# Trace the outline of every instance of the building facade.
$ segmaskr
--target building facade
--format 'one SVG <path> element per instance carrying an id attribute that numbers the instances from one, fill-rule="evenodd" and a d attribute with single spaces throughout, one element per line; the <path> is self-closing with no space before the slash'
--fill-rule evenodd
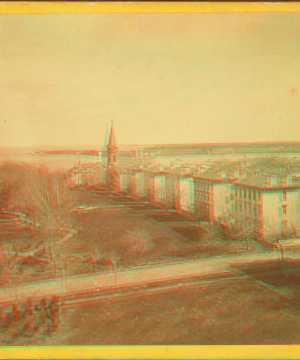
<path id="1" fill-rule="evenodd" d="M 276 239 L 285 239 L 299 237 L 299 190 L 297 185 L 294 185 L 288 178 L 280 179 L 260 176 L 262 177 L 249 178 L 242 181 L 233 183 L 231 187 L 231 221 L 235 226 L 240 227 L 243 223 L 250 224 L 255 230 L 259 238 L 269 239 L 271 241 L 276 241 Z"/>
<path id="2" fill-rule="evenodd" d="M 103 172 L 103 168 L 101 162 L 96 164 L 87 164 L 83 165 L 79 164 L 75 165 L 71 170 L 67 172 L 66 176 L 68 183 L 70 187 L 100 187 L 104 185 L 103 176 L 102 177 Z"/>

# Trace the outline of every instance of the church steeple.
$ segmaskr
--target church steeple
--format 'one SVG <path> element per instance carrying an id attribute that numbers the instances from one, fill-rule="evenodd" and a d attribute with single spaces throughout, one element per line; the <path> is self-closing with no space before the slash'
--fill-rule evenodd
<path id="1" fill-rule="evenodd" d="M 108 122 L 107 125 L 105 136 L 104 143 L 102 149 L 102 161 L 104 165 L 106 165 L 107 159 L 107 149 L 109 137 Z"/>
<path id="2" fill-rule="evenodd" d="M 108 150 L 109 148 L 112 149 L 117 149 L 117 145 L 116 141 L 115 136 L 113 125 L 113 119 L 111 122 L 111 128 L 110 132 L 109 141 L 107 146 Z"/>
<path id="3" fill-rule="evenodd" d="M 116 160 L 116 153 L 118 148 L 117 145 L 116 141 L 115 136 L 113 125 L 113 119 L 111 122 L 111 126 L 109 140 L 107 146 L 107 164 L 109 165 L 115 162 Z"/>

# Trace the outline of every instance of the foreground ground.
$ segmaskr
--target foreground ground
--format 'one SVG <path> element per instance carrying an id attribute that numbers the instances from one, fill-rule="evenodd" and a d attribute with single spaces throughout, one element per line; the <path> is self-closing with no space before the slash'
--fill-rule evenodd
<path id="1" fill-rule="evenodd" d="M 194 260 L 215 263 L 227 257 L 244 257 L 245 261 L 232 262 L 208 274 L 194 273 L 192 278 L 170 279 L 162 283 L 134 285 L 125 289 L 114 288 L 113 282 L 109 289 L 60 299 L 60 319 L 57 331 L 48 336 L 14 340 L 13 344 L 60 345 L 121 344 L 284 344 L 300 342 L 300 313 L 299 296 L 300 268 L 298 260 L 288 261 L 289 254 L 285 252 L 284 257 L 270 249 L 264 250 L 259 243 L 250 243 L 248 252 L 243 243 L 219 239 L 211 240 L 203 228 L 193 220 L 180 215 L 164 214 L 162 210 L 145 204 L 103 193 L 80 191 L 76 194 L 78 201 L 74 216 L 78 233 L 60 245 L 60 250 L 67 260 L 64 277 L 98 272 L 111 274 L 135 267 L 154 265 Z M 14 236 L 14 243 L 23 249 L 29 241 L 39 241 L 38 233 L 30 231 L 13 221 L 4 221 L 1 229 L 4 241 L 9 242 Z M 27 275 L 26 281 L 46 279 L 46 265 L 42 255 L 23 265 Z M 273 259 L 267 262 L 256 260 L 261 256 Z"/>
<path id="2" fill-rule="evenodd" d="M 62 338 L 57 337 L 48 340 L 50 344 L 78 345 L 107 344 L 295 344 L 300 342 L 300 309 L 299 296 L 300 266 L 299 262 L 271 262 L 249 264 L 232 269 L 231 273 L 225 276 L 219 275 L 173 284 L 173 286 L 138 288 L 126 293 L 113 297 L 111 292 L 102 298 L 90 298 L 76 304 L 71 301 L 63 304 L 63 312 L 65 319 L 65 326 L 61 333 Z"/>

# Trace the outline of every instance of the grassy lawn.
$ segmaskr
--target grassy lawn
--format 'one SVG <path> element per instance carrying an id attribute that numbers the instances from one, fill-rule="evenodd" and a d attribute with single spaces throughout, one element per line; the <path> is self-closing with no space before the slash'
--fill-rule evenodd
<path id="1" fill-rule="evenodd" d="M 227 255 L 241 253 L 245 251 L 245 245 L 241 242 L 237 241 L 229 242 L 219 239 L 209 239 L 206 235 L 203 227 L 173 227 L 171 228 L 185 238 L 185 246 L 178 249 L 178 256 L 189 258 L 201 258 L 217 256 L 222 255 Z M 256 249 L 251 246 L 249 251 Z"/>
<path id="2" fill-rule="evenodd" d="M 82 304 L 78 307 L 64 308 L 58 332 L 42 339 L 30 340 L 34 345 L 83 345 L 116 344 L 283 344 L 300 342 L 300 307 L 299 298 L 300 266 L 298 262 L 284 261 L 240 265 L 234 269 L 235 279 L 230 282 L 217 278 L 215 284 L 203 285 L 194 285 L 190 287 L 124 296 L 110 300 Z M 58 276 L 64 276 L 109 270 L 108 257 L 113 261 L 115 268 L 120 270 L 131 266 L 217 256 L 244 252 L 244 245 L 239 242 L 210 237 L 205 226 L 181 226 L 180 221 L 186 222 L 186 216 L 140 211 L 141 207 L 132 205 L 118 197 L 103 193 L 99 194 L 88 191 L 74 191 L 77 199 L 76 209 L 72 214 L 74 228 L 80 231 L 59 245 L 59 252 L 64 265 L 63 272 L 58 272 Z M 11 245 L 16 253 L 29 251 L 41 242 L 41 235 L 39 231 L 30 229 L 12 218 L 7 221 L 0 222 L 0 234 L 2 246 Z M 19 267 L 18 282 L 40 280 L 53 276 L 42 251 L 34 257 L 22 262 Z M 255 244 L 249 244 L 249 251 L 259 251 Z M 289 295 L 284 300 L 278 289 Z M 158 209 L 147 204 L 149 210 Z"/>
<path id="3" fill-rule="evenodd" d="M 82 229 L 81 233 L 74 236 L 71 241 L 65 243 L 61 250 L 65 253 L 72 253 L 71 257 L 80 258 L 84 254 L 88 257 L 96 249 L 99 256 L 99 264 L 105 265 L 104 257 L 113 253 L 117 259 L 116 266 L 122 268 L 130 266 L 171 261 L 184 260 L 244 252 L 244 244 L 240 242 L 211 239 L 206 236 L 205 228 L 196 226 L 178 226 L 178 221 L 191 221 L 187 217 L 177 214 L 167 215 L 141 212 L 137 206 L 128 212 L 129 205 L 121 202 L 119 197 L 111 197 L 101 193 L 101 197 L 86 191 L 78 192 L 78 206 L 88 205 L 96 208 L 92 210 L 82 210 L 75 213 L 75 224 Z M 143 243 L 143 247 L 139 253 L 137 261 L 134 253 L 133 244 L 137 237 Z M 174 226 L 164 226 L 164 221 L 174 222 Z M 249 251 L 255 250 L 256 246 L 250 245 Z"/>
<path id="4" fill-rule="evenodd" d="M 86 192 L 80 203 L 98 207 L 98 208 L 91 211 L 77 211 L 74 216 L 76 225 L 82 229 L 81 233 L 74 236 L 70 242 L 66 242 L 62 248 L 63 252 L 73 253 L 73 256 L 82 257 L 83 253 L 89 255 L 96 249 L 101 260 L 110 254 L 114 253 L 117 260 L 117 266 L 121 268 L 136 265 L 134 250 L 132 245 L 136 238 L 143 243 L 143 248 L 141 249 L 137 260 L 139 265 L 157 260 L 166 259 L 172 257 L 174 246 L 178 243 L 178 239 L 166 228 L 154 225 L 149 222 L 138 211 L 134 212 L 128 212 L 125 206 L 123 210 L 122 206 L 114 207 L 114 201 L 107 201 L 103 198 L 100 199 Z"/>
<path id="5" fill-rule="evenodd" d="M 180 222 L 193 222 L 194 220 L 188 217 L 177 213 L 166 212 L 162 214 L 151 214 L 147 215 L 147 217 L 156 221 L 164 223 L 167 222 L 175 222 L 173 223 Z"/>
<path id="6" fill-rule="evenodd" d="M 16 220 L 16 216 L 0 216 L 0 238 L 1 254 L 10 258 L 11 261 L 6 261 L 1 258 L 0 283 L 3 287 L 10 279 L 13 283 L 18 278 L 18 282 L 31 281 L 37 275 L 42 277 L 44 272 L 43 270 L 44 264 L 32 258 L 30 259 L 17 260 L 25 253 L 27 253 L 40 246 L 41 240 L 39 232 L 29 227 L 20 221 Z"/>
<path id="7" fill-rule="evenodd" d="M 259 263 L 246 264 L 235 267 L 239 272 L 247 275 L 253 279 L 266 283 L 270 289 L 275 291 L 280 289 L 285 296 L 289 299 L 289 303 L 290 307 L 298 308 L 300 305 L 300 290 L 299 286 L 300 282 L 300 264 L 299 260 L 285 260 L 276 262 L 272 261 L 268 261 Z"/>
<path id="8" fill-rule="evenodd" d="M 140 207 L 127 204 L 127 199 L 123 202 L 121 197 L 103 193 L 98 194 L 87 190 L 85 191 L 73 191 L 76 198 L 76 211 L 72 212 L 73 228 L 80 231 L 59 245 L 60 263 L 56 276 L 68 276 L 94 272 L 107 271 L 110 258 L 117 270 L 138 265 L 184 260 L 216 256 L 226 254 L 233 254 L 245 252 L 243 242 L 227 241 L 208 237 L 204 226 L 180 226 L 178 222 L 182 221 L 186 222 L 189 218 L 179 214 L 170 214 L 143 212 Z M 41 242 L 41 235 L 38 230 L 32 230 L 15 221 L 0 223 L 0 235 L 3 242 L 14 244 L 14 251 L 19 252 L 29 250 Z M 22 281 L 40 280 L 54 276 L 52 270 L 47 261 L 45 253 L 41 252 L 21 264 Z M 250 244 L 249 251 L 255 251 L 255 246 Z M 169 225 L 164 225 L 167 220 Z M 158 209 L 152 206 L 152 210 Z"/>
<path id="9" fill-rule="evenodd" d="M 64 310 L 69 326 L 74 328 L 72 333 L 56 344 L 68 345 L 125 344 L 273 344 L 300 343 L 300 319 L 296 312 L 292 313 L 284 304 L 268 294 L 265 290 L 246 280 L 177 290 L 161 293 L 148 294 L 98 303 L 82 305 L 78 307 Z M 69 317 L 67 311 L 71 312 Z"/>
<path id="10" fill-rule="evenodd" d="M 207 276 L 200 280 L 182 282 L 182 287 L 175 283 L 172 287 L 159 286 L 151 290 L 151 286 L 138 287 L 126 292 L 112 290 L 107 293 L 99 293 L 103 298 L 99 300 L 92 298 L 86 302 L 67 305 L 62 307 L 58 331 L 46 337 L 38 338 L 31 338 L 26 341 L 26 345 L 129 345 L 138 344 L 142 345 L 169 344 L 195 345 L 208 344 L 298 344 L 300 340 L 300 308 L 298 287 L 300 271 L 300 262 L 279 262 L 255 263 L 239 266 L 238 271 L 226 276 Z M 281 288 L 291 295 L 288 301 L 280 296 Z M 274 285 L 274 291 L 270 291 L 269 284 Z M 19 345 L 25 345 L 20 341 Z"/>

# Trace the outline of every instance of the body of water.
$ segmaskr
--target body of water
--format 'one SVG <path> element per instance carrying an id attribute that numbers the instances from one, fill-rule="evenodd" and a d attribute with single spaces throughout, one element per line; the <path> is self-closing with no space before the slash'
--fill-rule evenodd
<path id="1" fill-rule="evenodd" d="M 56 169 L 66 171 L 72 168 L 75 164 L 82 163 L 80 164 L 95 163 L 101 161 L 101 157 L 89 155 L 71 154 L 32 154 L 20 151 L 6 151 L 4 152 L 0 152 L 0 162 L 9 161 L 20 162 L 33 163 L 45 166 L 51 169 Z M 227 158 L 231 160 L 235 160 L 263 156 L 277 156 L 289 158 L 294 157 L 300 158 L 299 153 L 265 153 L 259 154 L 255 153 L 233 154 L 225 154 L 187 155 L 174 153 L 174 156 L 156 156 L 155 160 L 161 163 L 168 164 L 172 161 L 176 160 L 182 163 L 196 163 L 213 162 L 219 160 L 224 160 Z"/>

